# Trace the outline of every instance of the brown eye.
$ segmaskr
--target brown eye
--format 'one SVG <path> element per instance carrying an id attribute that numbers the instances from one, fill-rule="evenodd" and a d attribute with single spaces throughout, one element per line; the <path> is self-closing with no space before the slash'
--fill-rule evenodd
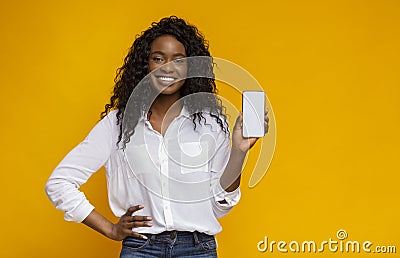
<path id="1" fill-rule="evenodd" d="M 152 60 L 158 63 L 163 62 L 163 59 L 160 57 L 153 57 Z"/>
<path id="2" fill-rule="evenodd" d="M 180 64 L 185 62 L 185 59 L 183 58 L 179 58 L 172 61 L 175 63 Z"/>

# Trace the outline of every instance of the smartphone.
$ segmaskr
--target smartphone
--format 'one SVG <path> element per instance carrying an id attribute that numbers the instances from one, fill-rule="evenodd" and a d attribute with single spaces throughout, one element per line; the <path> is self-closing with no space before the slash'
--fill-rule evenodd
<path id="1" fill-rule="evenodd" d="M 242 96 L 242 110 L 243 114 L 242 131 L 243 137 L 263 137 L 265 132 L 264 124 L 265 108 L 265 91 L 243 91 Z"/>

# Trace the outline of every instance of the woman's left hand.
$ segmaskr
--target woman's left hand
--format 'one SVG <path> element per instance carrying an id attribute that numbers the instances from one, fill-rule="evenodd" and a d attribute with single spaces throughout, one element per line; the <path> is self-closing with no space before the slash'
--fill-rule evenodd
<path id="1" fill-rule="evenodd" d="M 242 113 L 243 112 L 240 112 L 233 129 L 232 136 L 232 149 L 242 151 L 240 152 L 246 153 L 256 142 L 259 138 L 254 137 L 248 138 L 243 137 L 242 120 L 243 120 Z M 265 112 L 264 121 L 265 133 L 269 132 L 268 131 L 269 126 L 268 109 L 266 109 Z"/>

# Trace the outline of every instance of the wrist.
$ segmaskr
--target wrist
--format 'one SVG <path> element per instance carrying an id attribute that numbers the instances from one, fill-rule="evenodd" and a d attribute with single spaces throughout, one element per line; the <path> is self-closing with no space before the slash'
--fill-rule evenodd
<path id="1" fill-rule="evenodd" d="M 116 230 L 116 225 L 112 223 L 110 225 L 104 233 L 105 236 L 113 240 L 116 240 L 116 235 L 117 237 Z"/>
<path id="2" fill-rule="evenodd" d="M 244 159 L 246 155 L 248 150 L 242 151 L 244 150 L 242 150 L 238 147 L 232 146 L 231 152 L 231 156 L 234 156 L 239 158 L 242 157 Z"/>

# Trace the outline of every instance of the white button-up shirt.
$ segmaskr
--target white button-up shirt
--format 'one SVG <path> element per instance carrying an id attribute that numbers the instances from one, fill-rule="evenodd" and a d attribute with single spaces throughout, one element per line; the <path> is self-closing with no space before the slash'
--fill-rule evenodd
<path id="1" fill-rule="evenodd" d="M 73 149 L 60 163 L 53 172 L 46 185 L 46 191 L 49 198 L 57 208 L 65 212 L 64 219 L 72 221 L 80 222 L 86 218 L 94 208 L 78 188 L 88 180 L 90 176 L 104 166 L 106 170 L 110 208 L 117 217 L 122 216 L 128 208 L 135 205 L 141 204 L 145 207 L 134 215 L 153 216 L 152 227 L 142 227 L 132 229 L 137 232 L 154 234 L 169 230 L 188 231 L 197 231 L 213 235 L 221 231 L 221 227 L 217 219 L 227 214 L 240 198 L 240 188 L 228 193 L 222 189 L 219 180 L 227 164 L 230 153 L 230 141 L 228 133 L 224 133 L 213 117 L 204 112 L 206 123 L 197 124 L 195 129 L 191 118 L 186 109 L 182 108 L 181 113 L 170 124 L 164 136 L 154 130 L 145 116 L 141 117 L 130 140 L 125 149 L 116 146 L 120 129 L 117 124 L 116 111 L 112 111 L 91 130 L 86 139 Z M 227 203 L 221 204 L 222 199 Z"/>

